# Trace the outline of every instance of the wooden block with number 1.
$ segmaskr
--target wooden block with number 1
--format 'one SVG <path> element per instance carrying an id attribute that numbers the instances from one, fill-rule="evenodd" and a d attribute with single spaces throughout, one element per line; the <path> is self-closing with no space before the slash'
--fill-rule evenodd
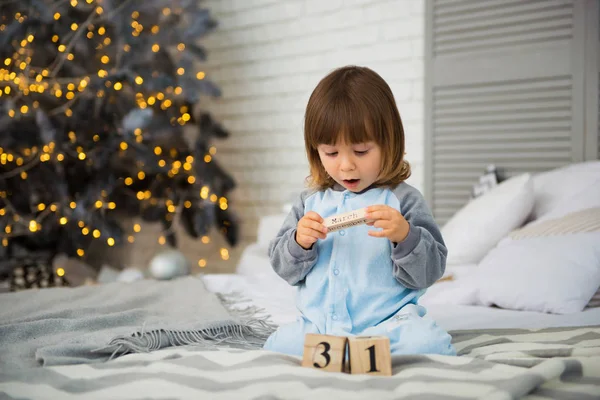
<path id="1" fill-rule="evenodd" d="M 390 343 L 389 338 L 385 336 L 359 336 L 348 338 L 349 351 L 350 371 L 351 374 L 362 374 L 392 376 Z"/>
<path id="2" fill-rule="evenodd" d="M 325 371 L 338 372 L 344 372 L 345 364 L 346 348 L 347 338 L 339 336 L 314 334 L 306 334 L 304 344 L 304 348 L 302 364 L 303 367 L 314 368 Z"/>

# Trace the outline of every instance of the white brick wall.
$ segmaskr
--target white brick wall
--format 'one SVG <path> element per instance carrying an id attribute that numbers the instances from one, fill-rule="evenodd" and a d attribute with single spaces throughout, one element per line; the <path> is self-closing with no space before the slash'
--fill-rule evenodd
<path id="1" fill-rule="evenodd" d="M 383 76 L 394 92 L 405 127 L 407 138 L 407 157 L 413 167 L 413 176 L 409 182 L 421 189 L 423 184 L 423 77 L 424 1 L 420 0 L 210 0 L 205 3 L 219 23 L 219 29 L 203 42 L 208 51 L 208 62 L 204 65 L 208 76 L 223 89 L 223 98 L 209 103 L 212 113 L 232 134 L 228 140 L 216 143 L 218 160 L 237 179 L 238 187 L 229 202 L 244 221 L 244 237 L 251 241 L 255 235 L 257 220 L 261 215 L 280 211 L 282 204 L 291 200 L 303 187 L 303 181 L 308 172 L 303 145 L 302 120 L 306 103 L 311 92 L 320 79 L 334 68 L 348 64 L 368 66 Z"/>

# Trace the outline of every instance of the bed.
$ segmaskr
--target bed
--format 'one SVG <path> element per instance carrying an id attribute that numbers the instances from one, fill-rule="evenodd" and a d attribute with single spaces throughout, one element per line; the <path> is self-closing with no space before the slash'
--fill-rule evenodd
<path id="1" fill-rule="evenodd" d="M 472 237 L 450 238 L 453 229 L 460 231 L 460 219 L 444 227 L 451 246 L 462 259 L 449 265 L 446 276 L 430 288 L 420 302 L 428 309 L 428 316 L 451 333 L 459 357 L 428 355 L 392 356 L 392 377 L 381 377 L 324 372 L 301 367 L 299 358 L 265 351 L 258 346 L 182 344 L 178 346 L 158 346 L 152 351 L 122 355 L 103 362 L 52 365 L 25 369 L 2 368 L 0 351 L 0 399 L 108 399 L 154 398 L 267 399 L 333 398 L 356 399 L 372 398 L 463 399 L 600 399 L 600 307 L 595 306 L 600 284 L 600 253 L 595 229 L 571 232 L 578 240 L 568 241 L 570 259 L 560 258 L 565 249 L 552 243 L 559 255 L 542 240 L 562 234 L 551 227 L 552 235 L 545 235 L 549 221 L 559 221 L 565 227 L 565 217 L 585 218 L 588 229 L 595 214 L 578 215 L 583 210 L 593 209 L 600 198 L 594 190 L 600 187 L 600 169 L 588 173 L 599 185 L 582 182 L 581 204 L 575 207 L 571 198 L 569 208 L 561 213 L 547 202 L 538 202 L 539 215 L 529 222 L 536 199 L 531 199 L 530 208 L 523 220 L 504 227 L 505 232 L 491 232 L 501 237 L 487 249 L 475 264 L 469 259 Z M 267 245 L 283 216 L 270 216 L 262 219 L 257 242 L 245 249 L 235 274 L 203 275 L 193 278 L 211 294 L 218 294 L 229 312 L 268 320 L 271 328 L 293 321 L 297 316 L 294 300 L 294 290 L 271 271 L 267 254 Z M 501 190 L 502 203 L 523 202 L 523 189 L 532 190 L 531 179 L 519 179 Z M 191 291 L 178 300 L 179 309 L 204 304 L 204 298 L 195 298 L 195 291 Z M 472 219 L 478 210 L 490 208 L 471 203 L 463 218 Z M 477 220 L 488 225 L 493 215 L 479 215 Z M 166 288 L 181 284 L 176 281 L 160 283 Z M 530 249 L 542 263 L 531 262 Z M 538 180 L 536 187 L 540 193 L 542 186 Z M 556 174 L 549 181 L 556 182 Z M 139 287 L 129 286 L 133 292 Z M 0 333 L 4 322 L 0 319 Z"/>
<path id="2" fill-rule="evenodd" d="M 75 399 L 188 398 L 237 399 L 272 398 L 291 399 L 309 398 L 382 399 L 413 398 L 462 398 L 597 399 L 600 394 L 600 308 L 591 308 L 571 315 L 554 315 L 530 312 L 504 310 L 480 306 L 431 304 L 428 308 L 429 314 L 452 333 L 459 357 L 424 355 L 392 357 L 393 376 L 388 378 L 323 372 L 300 367 L 300 359 L 257 349 L 240 349 L 233 346 L 220 346 L 208 349 L 191 345 L 164 348 L 150 353 L 130 354 L 102 363 L 52 366 L 22 371 L 0 371 L 0 399 Z M 258 305 L 277 324 L 289 322 L 295 318 L 295 310 L 288 286 L 277 287 L 265 277 L 256 280 L 239 274 L 226 275 L 207 275 L 202 278 L 209 290 L 217 292 L 234 292 L 243 294 L 248 301 L 239 303 L 238 307 L 243 308 L 250 304 Z"/>

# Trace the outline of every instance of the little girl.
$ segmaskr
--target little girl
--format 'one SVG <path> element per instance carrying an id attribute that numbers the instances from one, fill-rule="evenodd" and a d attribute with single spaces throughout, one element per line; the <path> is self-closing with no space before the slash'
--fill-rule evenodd
<path id="1" fill-rule="evenodd" d="M 335 70 L 320 81 L 310 97 L 305 114 L 305 145 L 311 172 L 309 179 L 310 189 L 303 192 L 292 208 L 277 236 L 269 245 L 270 260 L 275 272 L 290 284 L 298 287 L 297 306 L 301 314 L 296 322 L 281 327 L 269 337 L 263 348 L 302 357 L 305 334 L 314 333 L 344 336 L 388 336 L 393 354 L 429 353 L 455 355 L 450 335 L 425 316 L 426 310 L 416 302 L 427 288 L 444 274 L 447 250 L 438 228 L 420 192 L 404 182 L 410 175 L 410 166 L 404 159 L 404 131 L 393 95 L 387 83 L 376 73 L 368 68 L 349 66 Z M 323 222 L 325 217 L 352 211 L 366 206 L 368 223 L 328 234 Z"/>

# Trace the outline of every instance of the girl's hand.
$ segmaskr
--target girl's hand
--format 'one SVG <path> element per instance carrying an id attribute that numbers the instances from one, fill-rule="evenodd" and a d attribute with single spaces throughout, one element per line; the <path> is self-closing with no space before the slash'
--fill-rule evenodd
<path id="1" fill-rule="evenodd" d="M 299 221 L 297 225 L 297 229 L 295 237 L 296 242 L 303 248 L 307 250 L 311 248 L 314 243 L 319 239 L 326 239 L 327 228 L 322 224 L 324 220 L 317 212 L 310 211 L 303 216 Z"/>
<path id="2" fill-rule="evenodd" d="M 378 228 L 382 228 L 381 232 L 372 230 L 368 232 L 369 235 L 375 237 L 385 237 L 395 243 L 400 243 L 407 237 L 410 229 L 408 222 L 398 210 L 386 205 L 375 205 L 367 207 L 366 216 L 367 220 L 371 220 L 366 224 Z"/>

